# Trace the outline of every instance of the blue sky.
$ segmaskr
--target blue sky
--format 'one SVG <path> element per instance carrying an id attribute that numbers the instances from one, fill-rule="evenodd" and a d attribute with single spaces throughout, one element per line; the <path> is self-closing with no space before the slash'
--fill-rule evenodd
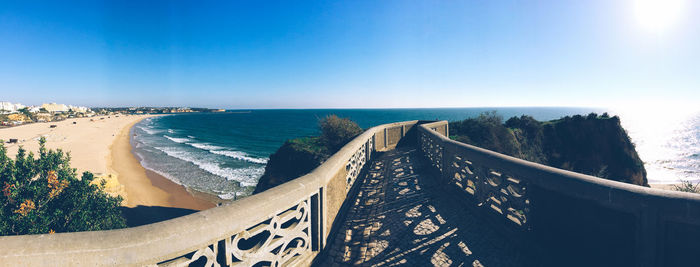
<path id="1" fill-rule="evenodd" d="M 662 22 L 639 16 L 635 0 L 606 1 L 552 1 L 309 1 L 301 3 L 294 1 L 120 1 L 50 2 L 32 1 L 0 2 L 0 100 L 36 104 L 47 101 L 93 106 L 191 106 L 237 108 L 328 108 L 535 106 L 692 106 L 700 102 L 700 7 L 693 1 L 688 0 L 669 26 L 657 27 Z"/>

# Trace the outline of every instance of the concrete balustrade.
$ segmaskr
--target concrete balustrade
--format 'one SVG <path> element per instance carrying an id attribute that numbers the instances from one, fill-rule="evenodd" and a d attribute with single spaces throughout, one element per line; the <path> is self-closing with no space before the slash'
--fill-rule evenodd
<path id="1" fill-rule="evenodd" d="M 422 153 L 433 166 L 447 193 L 462 194 L 464 209 L 474 209 L 484 221 L 502 229 L 503 236 L 511 241 L 538 248 L 544 265 L 568 266 L 572 265 L 595 266 L 682 266 L 695 265 L 694 252 L 700 251 L 700 195 L 655 189 L 617 182 L 554 168 L 504 155 L 448 139 L 448 123 L 444 121 L 425 123 L 416 120 L 377 126 L 369 129 L 354 139 L 320 166 L 308 174 L 266 191 L 222 206 L 167 221 L 131 228 L 105 231 L 0 237 L 0 266 L 87 266 L 116 265 L 185 266 L 195 262 L 207 266 L 248 266 L 260 263 L 281 266 L 309 265 L 333 238 L 335 225 L 349 204 L 345 202 L 366 164 L 372 160 L 373 152 L 391 150 L 401 142 L 417 143 Z"/>
<path id="2" fill-rule="evenodd" d="M 406 133 L 405 129 L 413 127 L 418 121 L 408 121 L 377 126 L 369 129 L 354 139 L 320 166 L 308 174 L 264 192 L 225 205 L 167 221 L 131 228 L 103 231 L 0 237 L 0 266 L 57 266 L 146 265 L 185 266 L 195 262 L 210 266 L 250 266 L 260 262 L 274 266 L 309 265 L 313 259 L 325 246 L 332 226 L 354 182 L 367 162 L 371 159 L 372 152 L 389 150 L 396 146 Z"/>
<path id="3" fill-rule="evenodd" d="M 618 182 L 546 166 L 508 156 L 448 139 L 448 122 L 441 121 L 419 125 L 421 149 L 441 174 L 442 183 L 464 194 L 470 205 L 481 210 L 496 223 L 503 222 L 508 233 L 526 243 L 534 242 L 542 246 L 546 256 L 542 259 L 555 265 L 564 263 L 588 266 L 689 266 L 698 264 L 693 255 L 700 250 L 700 195 L 688 193 L 656 189 Z"/>

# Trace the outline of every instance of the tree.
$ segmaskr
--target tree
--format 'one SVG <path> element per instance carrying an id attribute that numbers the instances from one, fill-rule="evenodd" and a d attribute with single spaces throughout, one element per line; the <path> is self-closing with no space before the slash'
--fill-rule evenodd
<path id="1" fill-rule="evenodd" d="M 70 167 L 70 154 L 65 154 L 60 150 L 46 150 L 45 141 L 43 137 L 40 141 L 39 157 L 35 158 L 32 152 L 27 153 L 21 146 L 14 160 L 7 156 L 5 147 L 0 142 L 0 184 L 2 191 L 0 198 L 0 235 L 13 235 L 102 230 L 126 227 L 126 222 L 119 209 L 122 198 L 110 196 L 103 191 L 104 183 L 100 185 L 91 184 L 95 176 L 88 172 L 84 172 L 81 179 L 77 179 L 76 169 Z"/>
<path id="2" fill-rule="evenodd" d="M 340 149 L 344 145 L 364 131 L 352 120 L 345 118 L 341 118 L 336 115 L 329 115 L 319 121 L 319 127 L 321 131 L 321 139 L 329 150 L 334 152 Z"/>

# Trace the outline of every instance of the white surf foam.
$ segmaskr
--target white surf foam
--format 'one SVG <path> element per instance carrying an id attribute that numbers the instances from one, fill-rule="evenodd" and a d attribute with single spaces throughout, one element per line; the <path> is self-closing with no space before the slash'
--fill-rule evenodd
<path id="1" fill-rule="evenodd" d="M 185 143 L 189 141 L 191 140 L 186 138 L 181 138 L 171 137 L 166 135 L 162 135 L 166 138 L 174 142 L 179 143 Z"/>
<path id="2" fill-rule="evenodd" d="M 257 179 L 264 173 L 264 168 L 260 167 L 251 167 L 235 169 L 220 166 L 214 162 L 208 162 L 195 158 L 191 153 L 174 148 L 164 147 L 155 147 L 155 148 L 172 157 L 189 162 L 210 173 L 224 178 L 230 180 L 238 181 L 241 186 L 253 186 L 257 184 Z"/>
<path id="3" fill-rule="evenodd" d="M 138 128 L 142 130 L 147 133 L 147 134 L 152 135 L 159 133 L 161 131 L 154 130 L 153 128 L 149 127 L 143 127 L 139 126 Z"/>
<path id="4" fill-rule="evenodd" d="M 211 150 L 210 152 L 212 153 L 221 155 L 248 162 L 260 164 L 266 164 L 269 160 L 265 158 L 258 158 L 252 157 L 245 153 L 240 151 L 220 150 Z"/>
<path id="5" fill-rule="evenodd" d="M 228 150 L 224 147 L 214 145 L 205 143 L 186 143 L 189 145 L 209 152 L 215 154 L 221 155 L 243 161 L 259 164 L 266 164 L 269 159 L 263 158 L 259 158 L 253 157 L 244 152 L 240 151 L 236 151 Z"/>
<path id="6" fill-rule="evenodd" d="M 212 150 L 225 149 L 222 147 L 204 143 L 186 143 L 189 145 L 200 149 L 209 151 Z"/>

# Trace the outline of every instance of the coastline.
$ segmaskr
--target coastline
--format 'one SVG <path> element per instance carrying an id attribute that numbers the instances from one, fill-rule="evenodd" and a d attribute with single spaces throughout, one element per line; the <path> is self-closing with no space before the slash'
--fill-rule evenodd
<path id="1" fill-rule="evenodd" d="M 195 197 L 187 191 L 185 187 L 173 182 L 159 174 L 147 169 L 143 167 L 134 153 L 131 142 L 131 128 L 145 117 L 126 125 L 115 138 L 110 148 L 110 156 L 108 160 L 108 168 L 117 174 L 117 178 L 120 184 L 124 186 L 124 190 L 126 195 L 123 205 L 128 207 L 145 206 L 154 206 L 171 207 L 198 210 L 205 210 L 216 206 L 215 203 L 211 202 Z"/>

